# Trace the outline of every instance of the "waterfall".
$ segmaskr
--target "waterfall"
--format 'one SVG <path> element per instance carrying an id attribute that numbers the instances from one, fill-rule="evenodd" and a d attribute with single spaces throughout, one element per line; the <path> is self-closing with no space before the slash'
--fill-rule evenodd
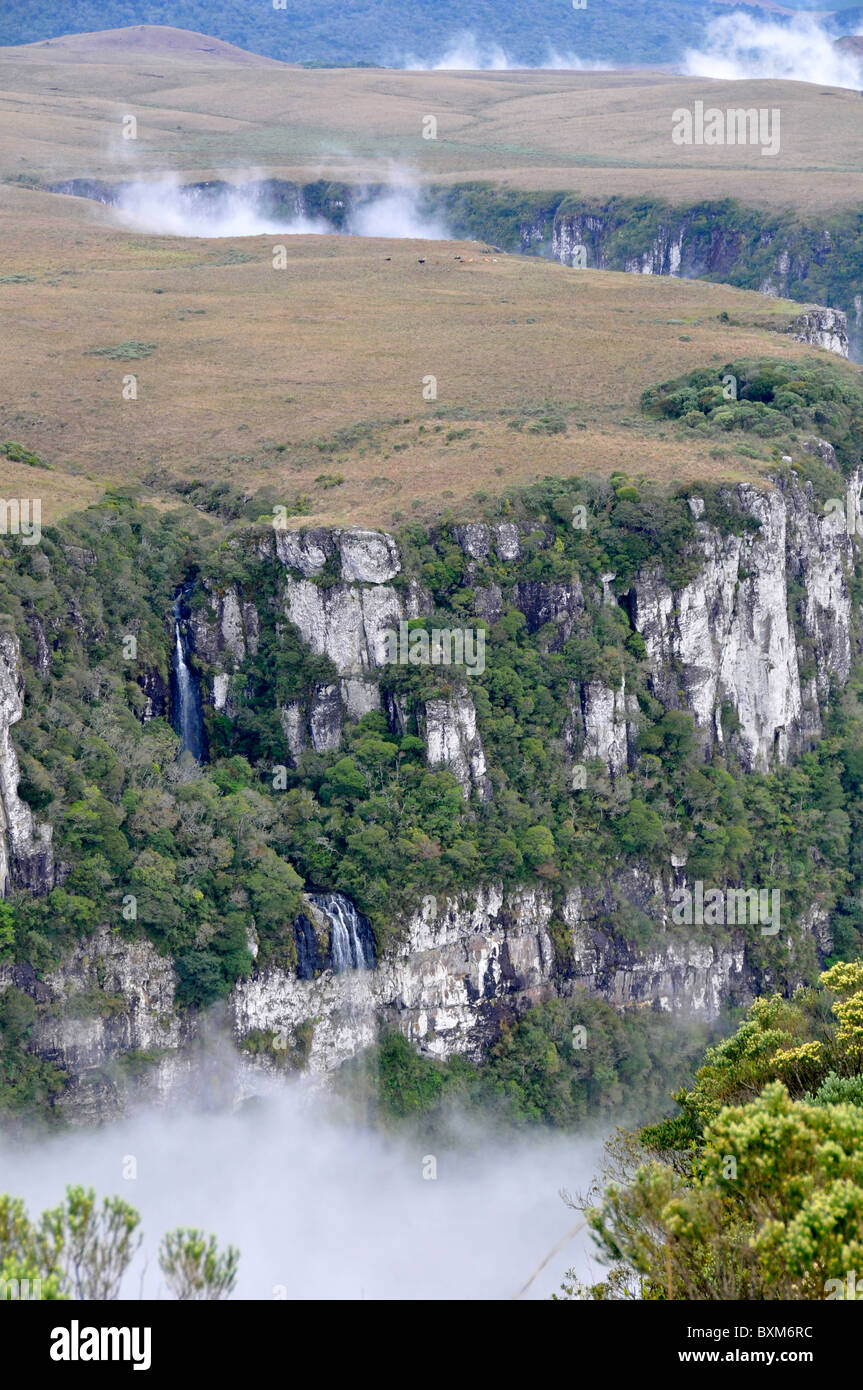
<path id="1" fill-rule="evenodd" d="M 174 621 L 175 638 L 172 668 L 175 699 L 173 705 L 174 714 L 173 725 L 181 740 L 181 750 L 190 752 L 199 763 L 203 756 L 203 722 L 200 695 L 197 683 L 188 666 L 181 624 L 183 591 L 176 597 L 172 610 Z"/>
<path id="2" fill-rule="evenodd" d="M 374 968 L 376 963 L 373 933 L 369 921 L 356 908 L 349 898 L 337 892 L 310 895 L 311 901 L 326 915 L 331 927 L 331 962 L 334 973 L 341 973 L 348 970 L 369 970 Z"/>

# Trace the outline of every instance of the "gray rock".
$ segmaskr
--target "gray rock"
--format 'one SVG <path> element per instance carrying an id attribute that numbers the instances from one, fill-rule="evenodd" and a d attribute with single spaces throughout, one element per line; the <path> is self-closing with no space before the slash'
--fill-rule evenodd
<path id="1" fill-rule="evenodd" d="M 315 689 L 310 710 L 309 725 L 312 744 L 316 752 L 323 753 L 337 750 L 341 743 L 341 731 L 344 712 L 339 685 L 317 685 Z"/>
<path id="2" fill-rule="evenodd" d="M 849 355 L 849 345 L 846 314 L 839 310 L 822 306 L 809 306 L 796 319 L 791 329 L 792 334 L 796 341 L 804 342 L 834 353 L 847 359 Z"/>
<path id="3" fill-rule="evenodd" d="M 0 632 L 0 898 L 5 897 L 13 884 L 36 893 L 45 893 L 54 886 L 54 868 L 51 826 L 36 824 L 29 807 L 18 797 L 19 766 L 11 735 L 11 726 L 22 718 L 24 686 L 18 639 L 9 633 Z"/>
<path id="4" fill-rule="evenodd" d="M 341 576 L 344 581 L 383 584 L 399 573 L 401 564 L 396 543 L 393 537 L 385 533 L 355 529 L 346 529 L 338 533 L 338 543 L 341 560 Z"/>
<path id="5" fill-rule="evenodd" d="M 290 702 L 280 710 L 280 720 L 294 765 L 295 766 L 307 745 L 307 736 L 305 711 L 301 701 L 297 700 Z"/>
<path id="6" fill-rule="evenodd" d="M 513 591 L 513 604 L 525 615 L 529 632 L 533 633 L 550 622 L 558 623 L 561 629 L 557 645 L 562 645 L 571 634 L 576 619 L 583 614 L 585 609 L 583 593 L 579 580 L 575 576 L 570 584 L 539 581 L 525 581 L 516 584 Z"/>
<path id="7" fill-rule="evenodd" d="M 278 559 L 284 566 L 298 570 L 306 578 L 315 577 L 322 572 L 328 560 L 336 551 L 336 535 L 329 530 L 322 528 L 303 530 L 293 530 L 274 528 L 275 552 Z"/>
<path id="8" fill-rule="evenodd" d="M 428 762 L 433 767 L 442 766 L 448 769 L 461 784 L 466 798 L 475 790 L 482 800 L 490 800 L 492 793 L 491 785 L 486 775 L 487 767 L 485 755 L 477 728 L 476 709 L 465 687 L 457 686 L 449 697 L 430 700 L 425 703 L 422 718 Z"/>
<path id="9" fill-rule="evenodd" d="M 656 569 L 638 574 L 630 596 L 630 614 L 647 647 L 653 692 L 668 709 L 683 706 L 691 711 L 707 752 L 723 740 L 721 708 L 730 704 L 741 722 L 737 742 L 745 765 L 762 770 L 807 744 L 820 730 L 832 679 L 844 683 L 850 671 L 851 611 L 847 577 L 853 567 L 852 545 L 841 517 L 814 509 L 809 494 L 795 483 L 768 492 L 747 484 L 735 489 L 740 508 L 761 522 L 759 531 L 725 535 L 702 521 L 697 526 L 701 571 L 691 583 L 674 593 Z M 803 632 L 814 649 L 817 676 L 808 683 L 801 681 L 797 642 L 788 595 L 788 576 L 797 577 L 804 585 Z M 863 472 L 857 471 L 848 482 L 858 497 L 863 489 Z"/>
<path id="10" fill-rule="evenodd" d="M 493 528 L 495 540 L 495 546 L 499 559 L 506 562 L 510 562 L 519 559 L 521 552 L 521 538 L 518 524 L 511 522 L 502 522 L 496 524 Z"/>
<path id="11" fill-rule="evenodd" d="M 469 558 L 476 561 L 484 560 L 490 554 L 491 542 L 489 527 L 484 523 L 470 523 L 465 525 L 453 527 L 453 533 L 457 543 Z"/>

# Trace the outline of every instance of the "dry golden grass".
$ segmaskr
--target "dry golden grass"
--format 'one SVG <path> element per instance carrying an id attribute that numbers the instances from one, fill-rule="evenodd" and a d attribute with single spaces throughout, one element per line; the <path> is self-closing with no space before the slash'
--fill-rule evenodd
<path id="1" fill-rule="evenodd" d="M 481 253 L 475 245 L 312 237 L 288 239 L 288 268 L 272 268 L 273 238 L 197 240 L 140 235 L 116 227 L 107 208 L 0 184 L 0 309 L 2 315 L 0 438 L 19 441 L 46 459 L 51 472 L 0 462 L 0 495 L 42 496 L 46 520 L 94 499 L 105 485 L 136 483 L 157 503 L 171 502 L 176 479 L 226 480 L 251 494 L 268 485 L 286 500 L 308 496 L 314 521 L 390 524 L 397 515 L 471 509 L 474 492 L 494 494 L 548 474 L 625 472 L 657 479 L 751 476 L 759 465 L 642 418 L 637 404 L 643 388 L 694 367 L 741 355 L 804 356 L 808 350 L 764 329 L 797 311 L 791 306 L 716 285 L 562 269 L 554 263 Z M 754 202 L 825 207 L 860 197 L 863 138 L 856 94 L 786 83 L 711 84 L 654 73 L 407 73 L 359 70 L 303 71 L 178 31 L 141 27 L 0 51 L 0 176 L 111 176 L 175 168 L 191 177 L 248 168 L 291 177 L 386 178 L 388 159 L 413 166 L 424 179 L 490 178 L 516 186 L 597 193 L 645 191 L 686 198 L 732 191 Z M 720 104 L 782 106 L 782 155 L 773 162 L 745 149 L 681 151 L 670 142 L 670 111 L 699 97 Z M 509 421 L 549 401 L 569 421 L 566 435 L 512 429 Z M 98 352 L 129 341 L 155 345 L 147 355 L 123 361 Z M 138 141 L 121 140 L 120 119 L 131 110 L 139 119 Z M 437 114 L 440 139 L 421 139 L 422 118 Z M 423 380 L 437 377 L 438 401 L 423 400 Z M 122 396 L 130 374 L 136 378 L 137 400 Z"/>
<path id="2" fill-rule="evenodd" d="M 268 484 L 287 500 L 306 494 L 314 521 L 390 525 L 395 513 L 424 515 L 445 508 L 469 512 L 475 491 L 493 495 L 546 474 L 625 472 L 660 479 L 751 476 L 757 464 L 732 456 L 717 460 L 702 441 L 640 417 L 637 404 L 643 388 L 689 369 L 743 355 L 802 357 L 812 351 L 762 327 L 772 316 L 778 324 L 798 307 L 720 285 L 566 269 L 552 262 L 482 254 L 476 245 L 312 237 L 287 238 L 287 269 L 272 268 L 273 238 L 199 240 L 146 236 L 115 228 L 108 211 L 85 201 L 7 187 L 0 213 L 0 303 L 4 324 L 0 361 L 0 435 L 36 451 L 55 471 L 29 470 L 25 481 L 0 460 L 0 495 L 40 495 L 48 517 L 93 499 L 102 486 L 145 481 L 144 495 L 169 497 L 172 478 L 227 480 L 251 493 Z M 550 436 L 511 429 L 507 421 L 544 401 L 558 404 L 569 419 L 567 434 Z M 131 361 L 91 354 L 128 341 L 156 345 L 151 354 Z M 423 401 L 423 378 L 437 377 L 438 402 Z M 123 400 L 124 377 L 137 377 L 137 400 Z M 719 321 L 724 310 L 739 326 Z"/>
<path id="3" fill-rule="evenodd" d="M 859 93 L 811 84 L 764 81 L 719 82 L 652 72 L 559 72 L 417 73 L 382 70 L 302 70 L 173 29 L 138 29 L 72 37 L 0 50 L 0 176 L 26 172 L 44 179 L 174 169 L 196 176 L 253 167 L 292 178 L 343 177 L 353 180 L 383 178 L 392 162 L 411 167 L 426 180 L 486 178 L 521 188 L 571 191 L 583 195 L 662 194 L 676 200 L 735 195 L 750 204 L 821 213 L 863 201 L 863 111 Z M 764 158 L 757 147 L 678 147 L 671 142 L 671 112 L 700 98 L 707 105 L 780 108 L 782 147 L 777 158 Z M 140 121 L 136 144 L 121 139 L 121 118 L 131 111 Z M 422 139 L 423 116 L 438 117 L 439 139 Z"/>

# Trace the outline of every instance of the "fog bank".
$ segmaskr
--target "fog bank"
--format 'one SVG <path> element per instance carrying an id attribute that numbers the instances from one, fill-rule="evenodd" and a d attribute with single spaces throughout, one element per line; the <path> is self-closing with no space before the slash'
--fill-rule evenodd
<path id="1" fill-rule="evenodd" d="M 679 71 L 688 75 L 735 80 L 749 78 L 784 79 L 857 89 L 863 87 L 863 66 L 858 58 L 835 48 L 832 36 L 814 19 L 805 15 L 796 16 L 789 24 L 755 18 L 745 14 L 735 13 L 710 22 L 706 28 L 704 46 L 688 50 Z"/>
<path id="2" fill-rule="evenodd" d="M 92 1185 L 100 1196 L 118 1194 L 140 1211 L 146 1244 L 122 1291 L 126 1298 L 167 1296 L 155 1256 L 160 1236 L 177 1225 L 203 1227 L 242 1251 L 236 1297 L 251 1299 L 496 1299 L 513 1297 L 578 1217 L 559 1197 L 562 1187 L 574 1192 L 587 1188 L 601 1153 L 601 1141 L 536 1132 L 507 1140 L 468 1125 L 456 1150 L 382 1134 L 352 1122 L 341 1104 L 299 1081 L 278 1084 L 232 1112 L 144 1108 L 125 1121 L 54 1137 L 19 1149 L 0 1143 L 0 1190 L 24 1197 L 32 1215 L 61 1199 L 66 1183 Z M 525 1296 L 546 1297 L 559 1288 L 564 1271 L 574 1266 L 586 1273 L 585 1236 L 579 1236 L 553 1259 Z M 125 1178 L 133 1159 L 138 1176 Z"/>
<path id="3" fill-rule="evenodd" d="M 451 236 L 443 222 L 422 209 L 420 189 L 402 175 L 396 186 L 381 190 L 356 190 L 356 204 L 341 228 L 323 217 L 310 217 L 298 212 L 275 212 L 260 180 L 216 189 L 181 185 L 177 178 L 142 180 L 122 186 L 112 207 L 114 219 L 124 226 L 140 232 L 164 235 L 211 238 L 265 235 L 282 236 L 325 234 L 442 240 Z"/>

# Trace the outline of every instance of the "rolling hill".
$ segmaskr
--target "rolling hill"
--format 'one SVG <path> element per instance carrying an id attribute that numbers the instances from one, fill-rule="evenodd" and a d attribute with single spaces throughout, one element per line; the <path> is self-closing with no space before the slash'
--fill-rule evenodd
<path id="1" fill-rule="evenodd" d="M 696 367 L 746 355 L 804 357 L 808 349 L 769 330 L 787 327 L 796 309 L 785 302 L 705 282 L 571 270 L 549 261 L 492 253 L 475 244 L 309 236 L 288 237 L 285 269 L 273 270 L 274 236 L 199 240 L 124 231 L 95 203 L 45 192 L 39 185 L 64 175 L 123 178 L 172 169 L 190 178 L 260 170 L 285 176 L 371 178 L 393 169 L 380 152 L 417 169 L 416 180 L 453 182 L 477 173 L 506 187 L 656 188 L 706 190 L 717 185 L 716 152 L 692 151 L 691 167 L 675 165 L 662 133 L 671 107 L 695 96 L 692 81 L 653 74 L 441 74 L 303 71 L 191 34 L 140 30 L 69 38 L 0 52 L 4 94 L 0 107 L 0 294 L 6 327 L 0 358 L 4 383 L 0 436 L 36 452 L 54 471 L 4 462 L 4 486 L 43 496 L 47 516 L 92 499 L 104 487 L 131 484 L 170 503 L 185 478 L 276 494 L 318 521 L 394 524 L 397 517 L 471 505 L 469 499 L 548 474 L 627 471 L 663 479 L 752 475 L 767 461 L 714 449 L 639 415 L 638 402 L 645 387 Z M 771 198 L 849 199 L 863 176 L 847 172 L 863 142 L 852 94 L 783 84 L 740 84 L 737 100 L 787 101 L 789 137 L 770 179 L 749 150 L 731 149 L 725 185 Z M 120 122 L 130 108 L 139 118 L 138 141 L 123 143 Z M 422 116 L 439 110 L 441 139 L 422 141 Z M 564 431 L 522 428 L 550 413 Z M 423 382 L 437 378 L 437 400 L 424 399 Z M 128 376 L 136 377 L 134 401 L 122 395 Z"/>

